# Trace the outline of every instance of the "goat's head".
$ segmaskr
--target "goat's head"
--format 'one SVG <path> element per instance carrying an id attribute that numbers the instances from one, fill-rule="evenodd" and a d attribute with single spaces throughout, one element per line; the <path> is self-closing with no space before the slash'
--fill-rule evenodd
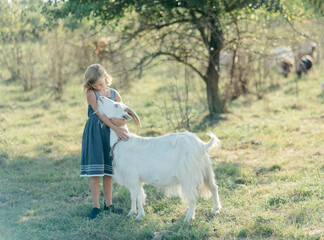
<path id="1" fill-rule="evenodd" d="M 141 125 L 140 120 L 138 116 L 132 109 L 128 108 L 128 106 L 120 102 L 116 102 L 108 98 L 103 96 L 99 96 L 98 101 L 98 109 L 99 113 L 104 114 L 109 118 L 119 118 L 129 120 L 133 118 L 137 126 L 137 133 L 138 135 L 139 128 Z"/>
<path id="2" fill-rule="evenodd" d="M 281 68 L 282 66 L 283 73 L 285 77 L 289 77 L 287 76 L 292 72 L 293 66 L 293 62 L 287 58 L 284 58 L 281 63 Z"/>

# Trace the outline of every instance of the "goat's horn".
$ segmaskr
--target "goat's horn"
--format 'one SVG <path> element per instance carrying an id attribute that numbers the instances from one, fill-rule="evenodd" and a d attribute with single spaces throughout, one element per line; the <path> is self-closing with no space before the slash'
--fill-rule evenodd
<path id="1" fill-rule="evenodd" d="M 137 114 L 131 109 L 127 107 L 126 109 L 125 107 L 125 111 L 130 115 L 131 115 L 131 116 L 134 120 L 137 126 L 137 135 L 139 131 L 139 127 L 141 127 L 141 125 L 140 120 Z"/>

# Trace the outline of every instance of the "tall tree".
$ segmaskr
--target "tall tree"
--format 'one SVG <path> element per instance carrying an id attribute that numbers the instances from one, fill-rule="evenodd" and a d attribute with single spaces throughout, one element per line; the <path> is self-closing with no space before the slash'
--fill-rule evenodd
<path id="1" fill-rule="evenodd" d="M 145 48 L 138 58 L 136 68 L 141 70 L 143 66 L 150 64 L 157 58 L 161 58 L 167 60 L 172 60 L 180 62 L 191 68 L 205 82 L 206 86 L 207 98 L 209 110 L 211 114 L 224 112 L 225 108 L 225 101 L 221 98 L 219 88 L 219 60 L 220 52 L 223 48 L 225 39 L 224 30 L 233 23 L 232 19 L 238 20 L 241 14 L 247 15 L 251 14 L 257 9 L 262 8 L 267 11 L 280 12 L 284 10 L 284 2 L 292 2 L 287 0 L 176 0 L 89 0 L 71 0 L 63 3 L 55 1 L 45 9 L 46 14 L 54 18 L 60 18 L 72 15 L 74 19 L 79 19 L 94 17 L 97 19 L 99 24 L 105 25 L 114 23 L 122 25 L 123 40 L 129 42 L 139 38 L 147 40 Z M 127 18 L 127 22 L 122 20 Z M 203 69 L 201 63 L 205 66 Z"/>

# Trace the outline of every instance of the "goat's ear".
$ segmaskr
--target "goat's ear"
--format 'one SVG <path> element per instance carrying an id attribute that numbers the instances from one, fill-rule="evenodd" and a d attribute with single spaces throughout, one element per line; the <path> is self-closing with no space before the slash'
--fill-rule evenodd
<path id="1" fill-rule="evenodd" d="M 128 100 L 125 104 L 128 108 L 129 102 L 129 101 Z"/>

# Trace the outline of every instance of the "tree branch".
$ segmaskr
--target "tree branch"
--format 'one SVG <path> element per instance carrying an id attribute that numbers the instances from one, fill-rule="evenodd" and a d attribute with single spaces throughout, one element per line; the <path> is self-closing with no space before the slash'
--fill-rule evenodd
<path id="1" fill-rule="evenodd" d="M 192 17 L 193 18 L 193 22 L 196 26 L 196 27 L 200 33 L 200 34 L 205 45 L 208 50 L 209 51 L 210 51 L 209 46 L 209 44 L 208 39 L 206 35 L 203 27 L 199 22 L 199 21 L 195 15 L 196 14 L 192 11 L 194 10 L 190 10 L 190 14 Z"/>
<path id="2" fill-rule="evenodd" d="M 131 33 L 125 39 L 126 41 L 130 41 L 131 40 L 137 36 L 141 33 L 145 31 L 158 30 L 175 24 L 189 22 L 189 20 L 187 19 L 181 19 L 179 20 L 167 23 L 161 25 L 155 24 L 146 24 L 141 26 L 135 31 Z"/>
<path id="3" fill-rule="evenodd" d="M 160 51 L 148 55 L 142 58 L 141 59 L 139 63 L 130 71 L 133 71 L 140 70 L 140 75 L 144 66 L 150 65 L 152 61 L 156 58 L 160 56 L 167 56 L 171 57 L 178 62 L 180 62 L 184 64 L 189 67 L 195 72 L 205 81 L 206 81 L 206 77 L 194 66 L 183 59 L 179 56 L 175 55 L 177 54 L 166 52 Z"/>
<path id="4" fill-rule="evenodd" d="M 291 27 L 293 30 L 294 31 L 298 34 L 316 43 L 317 45 L 318 43 L 318 42 L 310 37 L 306 34 L 298 31 L 294 26 L 289 20 L 288 18 L 285 18 L 287 22 Z"/>

